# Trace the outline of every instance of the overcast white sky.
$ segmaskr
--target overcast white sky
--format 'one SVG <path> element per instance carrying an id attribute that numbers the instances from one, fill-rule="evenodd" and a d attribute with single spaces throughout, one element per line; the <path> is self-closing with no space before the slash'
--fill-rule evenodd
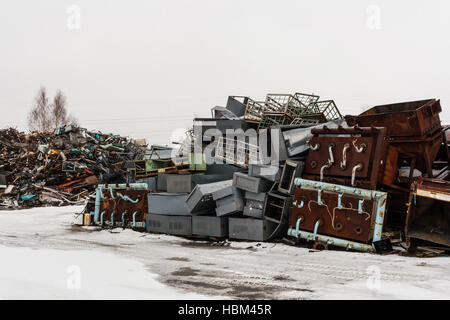
<path id="1" fill-rule="evenodd" d="M 442 121 L 450 124 L 450 36 L 450 1 L 335 1 L 190 0 L 113 0 L 0 0 L 0 127 L 13 126 L 26 130 L 26 115 L 40 86 L 45 86 L 52 95 L 59 88 L 67 95 L 71 112 L 77 116 L 84 127 L 136 137 L 145 137 L 151 143 L 168 143 L 173 129 L 190 127 L 193 116 L 209 116 L 211 107 L 225 104 L 228 95 L 247 95 L 256 99 L 263 99 L 266 93 L 315 93 L 326 99 L 334 99 L 343 114 L 356 114 L 373 105 L 428 98 L 440 98 L 444 110 L 441 116 Z M 74 11 L 66 11 L 74 5 L 80 8 L 80 29 L 74 29 Z"/>

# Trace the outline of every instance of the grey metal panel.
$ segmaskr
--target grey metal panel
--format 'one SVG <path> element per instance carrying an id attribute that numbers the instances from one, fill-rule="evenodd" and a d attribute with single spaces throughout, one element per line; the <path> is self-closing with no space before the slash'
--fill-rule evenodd
<path id="1" fill-rule="evenodd" d="M 192 177 L 190 174 L 168 174 L 166 178 L 167 190 L 167 192 L 172 193 L 189 193 L 191 192 L 193 188 Z"/>
<path id="2" fill-rule="evenodd" d="M 205 173 L 208 175 L 217 174 L 230 176 L 229 177 L 228 179 L 232 179 L 233 177 L 234 172 L 239 172 L 244 171 L 244 169 L 229 164 L 223 163 L 225 164 L 216 163 L 212 163 L 214 164 L 207 164 L 207 169 Z"/>
<path id="3" fill-rule="evenodd" d="M 151 177 L 138 179 L 137 178 L 136 183 L 147 183 L 148 187 L 148 190 L 151 191 L 157 190 L 157 177 L 155 176 L 156 177 Z"/>
<path id="4" fill-rule="evenodd" d="M 189 195 L 188 193 L 183 194 L 163 193 L 148 193 L 148 203 L 149 213 L 153 214 L 176 215 L 191 215 L 185 206 L 185 203 Z"/>
<path id="5" fill-rule="evenodd" d="M 224 198 L 233 194 L 233 192 L 237 189 L 233 186 L 227 186 L 227 187 L 217 190 L 216 191 L 212 193 L 212 196 L 213 200 L 218 201 L 216 200 L 220 199 Z"/>
<path id="6" fill-rule="evenodd" d="M 164 233 L 174 235 L 181 235 L 188 236 L 192 235 L 192 216 L 176 216 L 162 215 L 148 214 L 146 218 L 146 228 L 147 232 Z"/>
<path id="7" fill-rule="evenodd" d="M 242 191 L 237 189 L 238 191 L 228 196 L 216 200 L 216 205 L 218 206 L 222 206 L 232 202 L 237 202 L 235 201 L 243 200 L 243 193 Z"/>
<path id="8" fill-rule="evenodd" d="M 251 128 L 251 125 L 247 122 L 243 120 L 236 120 L 220 119 L 216 119 L 217 121 L 217 129 L 221 131 L 224 136 L 227 134 L 227 129 L 233 130 L 242 129 L 244 132 L 250 128 Z"/>
<path id="9" fill-rule="evenodd" d="M 218 200 L 220 203 L 216 202 L 217 204 L 216 211 L 216 215 L 219 216 L 229 215 L 238 212 L 242 211 L 244 206 L 244 202 L 243 198 L 237 198 L 232 195 L 228 197 Z"/>
<path id="10" fill-rule="evenodd" d="M 234 194 L 235 195 L 238 197 L 242 198 L 243 197 L 243 193 L 242 190 L 237 189 L 235 186 L 229 186 L 222 189 L 220 189 L 212 193 L 213 200 L 218 201 L 216 200 L 222 199 L 229 196 Z"/>
<path id="11" fill-rule="evenodd" d="M 217 182 L 222 181 L 229 180 L 233 178 L 233 174 L 232 173 L 228 174 L 210 174 L 206 173 L 204 174 L 193 174 L 191 178 L 194 184 L 205 184 Z"/>
<path id="12" fill-rule="evenodd" d="M 313 136 L 310 131 L 315 128 L 321 128 L 325 126 L 329 128 L 336 128 L 340 125 L 348 128 L 348 126 L 344 119 L 340 119 L 306 128 L 298 128 L 290 130 L 287 130 L 282 133 L 286 144 L 288 156 L 291 157 L 307 151 L 309 147 L 306 143 L 306 141 L 310 140 Z"/>
<path id="13" fill-rule="evenodd" d="M 212 113 L 214 118 L 217 119 L 217 118 L 236 119 L 234 120 L 239 119 L 233 112 L 229 110 L 224 107 L 218 106 L 211 108 L 211 113 Z"/>
<path id="14" fill-rule="evenodd" d="M 220 189 L 222 189 L 232 184 L 232 180 L 223 181 L 207 184 L 197 185 L 190 194 L 186 200 L 185 205 L 189 212 L 193 213 L 202 212 L 209 210 L 213 210 L 215 206 L 215 202 L 212 198 L 212 193 Z"/>
<path id="15" fill-rule="evenodd" d="M 217 237 L 228 237 L 228 217 L 204 216 L 192 216 L 192 233 L 195 235 Z"/>
<path id="16" fill-rule="evenodd" d="M 232 112 L 237 116 L 242 116 L 245 114 L 246 106 L 248 101 L 248 97 L 241 97 L 229 96 L 227 102 L 226 109 L 230 110 Z M 235 98 L 239 98 L 242 102 L 237 99 Z"/>
<path id="17" fill-rule="evenodd" d="M 158 174 L 157 179 L 157 190 L 163 191 L 167 191 L 167 174 Z"/>
<path id="18" fill-rule="evenodd" d="M 248 171 L 248 175 L 251 176 L 255 177 L 259 177 L 275 182 L 279 181 L 280 176 L 281 172 L 280 167 L 277 165 L 268 165 L 256 164 L 250 163 L 249 166 Z"/>
<path id="19" fill-rule="evenodd" d="M 245 198 L 251 200 L 259 201 L 263 202 L 264 201 L 266 196 L 266 192 L 254 193 L 255 192 L 246 191 L 245 194 Z"/>
<path id="20" fill-rule="evenodd" d="M 233 177 L 233 185 L 240 189 L 256 193 L 265 192 L 269 190 L 273 183 L 271 181 L 261 178 L 256 177 L 252 177 L 244 173 L 236 172 Z"/>
<path id="21" fill-rule="evenodd" d="M 243 213 L 244 216 L 247 216 L 259 219 L 262 219 L 263 215 L 262 213 L 262 209 L 258 209 L 250 206 L 248 205 L 247 204 L 244 208 Z"/>
<path id="22" fill-rule="evenodd" d="M 233 239 L 237 239 L 259 241 L 267 241 L 276 229 L 278 225 L 272 222 L 264 220 L 251 218 L 236 218 L 232 217 L 234 218 L 229 218 L 229 238 Z"/>

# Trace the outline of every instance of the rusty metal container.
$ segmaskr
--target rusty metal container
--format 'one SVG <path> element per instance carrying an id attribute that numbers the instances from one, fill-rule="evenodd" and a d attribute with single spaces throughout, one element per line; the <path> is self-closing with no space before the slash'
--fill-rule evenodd
<path id="1" fill-rule="evenodd" d="M 295 182 L 296 186 L 289 219 L 289 234 L 306 240 L 321 241 L 325 240 L 331 244 L 345 246 L 349 245 L 356 247 L 349 242 L 356 242 L 360 244 L 370 244 L 381 239 L 382 230 L 384 221 L 387 193 L 385 192 L 357 188 L 297 178 Z M 359 245 L 366 251 L 372 251 L 368 246 Z"/>
<path id="2" fill-rule="evenodd" d="M 375 189 L 380 181 L 383 170 L 387 147 L 385 139 L 386 135 L 386 128 L 376 127 L 328 128 L 325 126 L 322 128 L 311 129 L 313 136 L 309 142 L 310 150 L 304 166 L 302 177 L 308 179 L 363 188 Z"/>
<path id="3" fill-rule="evenodd" d="M 392 137 L 417 136 L 422 136 L 436 131 L 441 128 L 439 114 L 442 110 L 439 99 L 429 99 L 423 100 L 390 104 L 376 106 L 364 112 L 357 116 L 346 116 L 345 119 L 350 126 L 358 125 L 366 127 L 370 126 L 383 127 L 387 127 L 387 136 Z"/>
<path id="4" fill-rule="evenodd" d="M 145 228 L 146 217 L 148 212 L 148 188 L 147 184 L 118 184 L 113 185 L 99 185 L 97 189 L 97 197 L 96 202 L 98 203 L 94 217 L 94 224 L 104 227 L 124 227 L 122 228 L 129 227 L 139 229 Z"/>
<path id="5" fill-rule="evenodd" d="M 417 244 L 417 240 L 423 240 L 445 246 L 450 249 L 450 182 L 441 180 L 425 178 L 421 178 L 411 184 L 411 191 L 409 201 L 409 207 L 406 220 L 405 234 L 407 238 L 409 248 L 412 252 Z"/>

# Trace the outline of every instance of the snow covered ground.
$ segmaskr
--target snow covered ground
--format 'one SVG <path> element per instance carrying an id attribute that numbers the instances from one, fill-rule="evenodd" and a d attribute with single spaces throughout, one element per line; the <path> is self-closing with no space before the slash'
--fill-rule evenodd
<path id="1" fill-rule="evenodd" d="M 188 299 L 241 298 L 270 299 L 450 299 L 450 257 L 426 258 L 405 257 L 398 255 L 380 255 L 339 251 L 312 251 L 279 243 L 265 243 L 233 241 L 225 246 L 206 241 L 190 240 L 180 237 L 135 232 L 131 230 L 99 230 L 94 227 L 82 227 L 74 225 L 75 214 L 81 211 L 82 207 L 66 207 L 62 208 L 41 208 L 13 211 L 0 211 L 0 299 Z"/>

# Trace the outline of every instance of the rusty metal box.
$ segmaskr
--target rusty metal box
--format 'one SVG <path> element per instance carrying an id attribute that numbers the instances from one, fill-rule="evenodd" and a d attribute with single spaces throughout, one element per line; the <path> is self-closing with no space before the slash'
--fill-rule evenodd
<path id="1" fill-rule="evenodd" d="M 122 227 L 143 228 L 145 227 L 146 216 L 148 212 L 148 188 L 147 184 L 115 184 L 113 185 L 98 185 L 96 192 L 98 199 L 98 206 L 94 215 L 94 223 L 103 227 L 114 227 L 118 226 Z"/>
<path id="2" fill-rule="evenodd" d="M 380 240 L 384 221 L 387 196 L 386 192 L 368 190 L 321 182 L 297 178 L 296 181 L 296 187 L 292 204 L 291 213 L 289 217 L 289 226 L 291 231 L 297 230 L 297 234 L 304 235 L 308 238 L 314 238 L 318 235 L 323 235 L 345 240 L 355 241 L 366 244 Z"/>
<path id="3" fill-rule="evenodd" d="M 415 249 L 417 239 L 423 240 L 450 248 L 450 182 L 441 180 L 426 178 L 419 178 L 419 180 L 414 182 L 411 186 L 411 190 L 406 221 L 405 233 L 407 240 L 410 249 Z"/>
<path id="4" fill-rule="evenodd" d="M 432 99 L 398 103 L 376 106 L 364 112 L 357 116 L 346 116 L 345 118 L 348 124 L 352 126 L 357 124 L 362 127 L 367 127 L 371 126 L 387 128 L 387 136 L 391 137 L 406 136 L 422 136 L 435 131 L 441 127 L 439 114 L 442 110 L 440 100 Z"/>
<path id="5" fill-rule="evenodd" d="M 337 128 L 330 128 L 324 127 L 320 129 L 316 128 L 311 130 L 313 136 L 308 142 L 310 149 L 303 171 L 302 178 L 344 185 L 371 189 L 375 189 L 382 179 L 381 174 L 384 169 L 387 149 L 387 145 L 385 139 L 386 128 L 371 127 Z"/>

